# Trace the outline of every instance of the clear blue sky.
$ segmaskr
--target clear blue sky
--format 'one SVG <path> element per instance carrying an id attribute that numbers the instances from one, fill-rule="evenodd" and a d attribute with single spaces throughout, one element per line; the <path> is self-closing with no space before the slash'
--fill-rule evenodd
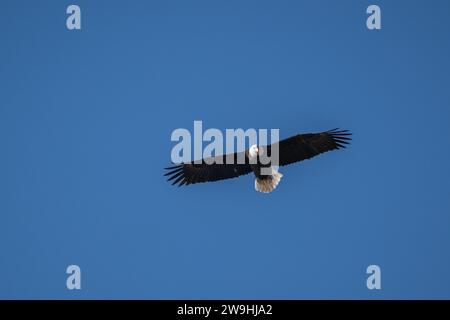
<path id="1" fill-rule="evenodd" d="M 0 298 L 450 298 L 450 89 L 450 5 L 448 1 L 249 1 L 2 1 L 0 12 Z M 179 127 L 192 128 L 193 120 L 202 120 L 206 128 L 280 128 L 281 139 L 300 132 L 320 131 L 342 126 L 354 131 L 354 142 L 348 150 L 325 154 L 312 160 L 280 170 L 286 175 L 274 193 L 265 195 L 255 192 L 251 175 L 219 183 L 176 188 L 165 182 L 162 169 L 170 162 L 171 131 Z M 65 25 L 67 5 L 77 3 L 82 9 L 82 31 L 68 31 Z M 82 269 L 82 291 L 66 290 L 66 266 L 77 263 Z M 367 6 L 374 3 L 382 8 L 382 31 L 369 31 L 365 24 Z M 374 263 L 382 268 L 382 291 L 371 291 L 366 288 L 366 267 Z"/>

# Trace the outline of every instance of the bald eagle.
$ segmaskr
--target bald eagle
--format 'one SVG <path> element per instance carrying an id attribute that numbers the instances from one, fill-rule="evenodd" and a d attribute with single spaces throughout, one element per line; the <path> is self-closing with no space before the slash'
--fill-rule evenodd
<path id="1" fill-rule="evenodd" d="M 253 145 L 248 149 L 242 152 L 238 153 L 223 155 L 211 158 L 202 159 L 201 163 L 192 162 L 179 164 L 166 168 L 167 172 L 164 176 L 168 176 L 168 181 L 172 181 L 172 186 L 177 184 L 179 186 L 205 182 L 209 182 L 238 177 L 253 172 L 255 176 L 255 189 L 260 192 L 267 193 L 272 192 L 277 186 L 283 175 L 273 168 L 272 163 L 263 164 L 260 160 L 260 156 L 264 153 L 271 154 L 271 150 L 277 147 L 279 154 L 278 165 L 283 166 L 308 159 L 325 152 L 345 148 L 351 139 L 351 133 L 347 130 L 333 129 L 325 132 L 315 133 L 299 134 L 278 142 L 275 144 L 264 146 Z M 238 162 L 238 158 L 246 160 Z M 234 161 L 227 161 L 227 159 L 234 159 Z"/>

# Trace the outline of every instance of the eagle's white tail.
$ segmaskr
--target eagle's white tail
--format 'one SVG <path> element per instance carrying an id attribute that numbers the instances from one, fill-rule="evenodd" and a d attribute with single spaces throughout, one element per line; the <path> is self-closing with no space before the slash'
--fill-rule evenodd
<path id="1" fill-rule="evenodd" d="M 277 187 L 282 177 L 284 175 L 278 172 L 274 172 L 272 175 L 264 177 L 265 178 L 256 178 L 255 181 L 255 190 L 263 193 L 270 193 Z"/>

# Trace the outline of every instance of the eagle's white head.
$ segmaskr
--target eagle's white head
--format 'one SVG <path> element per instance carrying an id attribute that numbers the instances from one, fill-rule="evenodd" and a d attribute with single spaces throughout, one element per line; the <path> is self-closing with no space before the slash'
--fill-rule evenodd
<path id="1" fill-rule="evenodd" d="M 249 157 L 253 158 L 257 157 L 259 150 L 257 145 L 255 144 L 253 145 L 249 148 Z"/>

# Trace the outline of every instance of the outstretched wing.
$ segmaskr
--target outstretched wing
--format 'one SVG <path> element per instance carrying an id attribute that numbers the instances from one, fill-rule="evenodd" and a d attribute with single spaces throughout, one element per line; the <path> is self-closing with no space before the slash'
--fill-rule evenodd
<path id="1" fill-rule="evenodd" d="M 319 133 L 301 134 L 288 138 L 277 143 L 279 150 L 279 166 L 282 166 L 308 159 L 325 152 L 338 149 L 343 148 L 348 144 L 351 139 L 351 133 L 347 130 L 335 129 Z M 275 144 L 268 146 L 268 152 L 270 153 Z"/>
<path id="2" fill-rule="evenodd" d="M 168 177 L 168 181 L 172 181 L 173 185 L 178 184 L 178 186 L 187 185 L 197 183 L 208 182 L 226 179 L 233 178 L 250 173 L 252 170 L 245 152 L 223 155 L 217 157 L 202 159 L 201 163 L 197 164 L 193 162 L 182 164 L 178 164 L 164 169 L 169 171 L 164 175 Z M 232 164 L 228 164 L 225 159 L 228 157 L 233 158 Z M 243 158 L 246 162 L 242 164 L 237 164 L 239 159 L 241 163 Z"/>

